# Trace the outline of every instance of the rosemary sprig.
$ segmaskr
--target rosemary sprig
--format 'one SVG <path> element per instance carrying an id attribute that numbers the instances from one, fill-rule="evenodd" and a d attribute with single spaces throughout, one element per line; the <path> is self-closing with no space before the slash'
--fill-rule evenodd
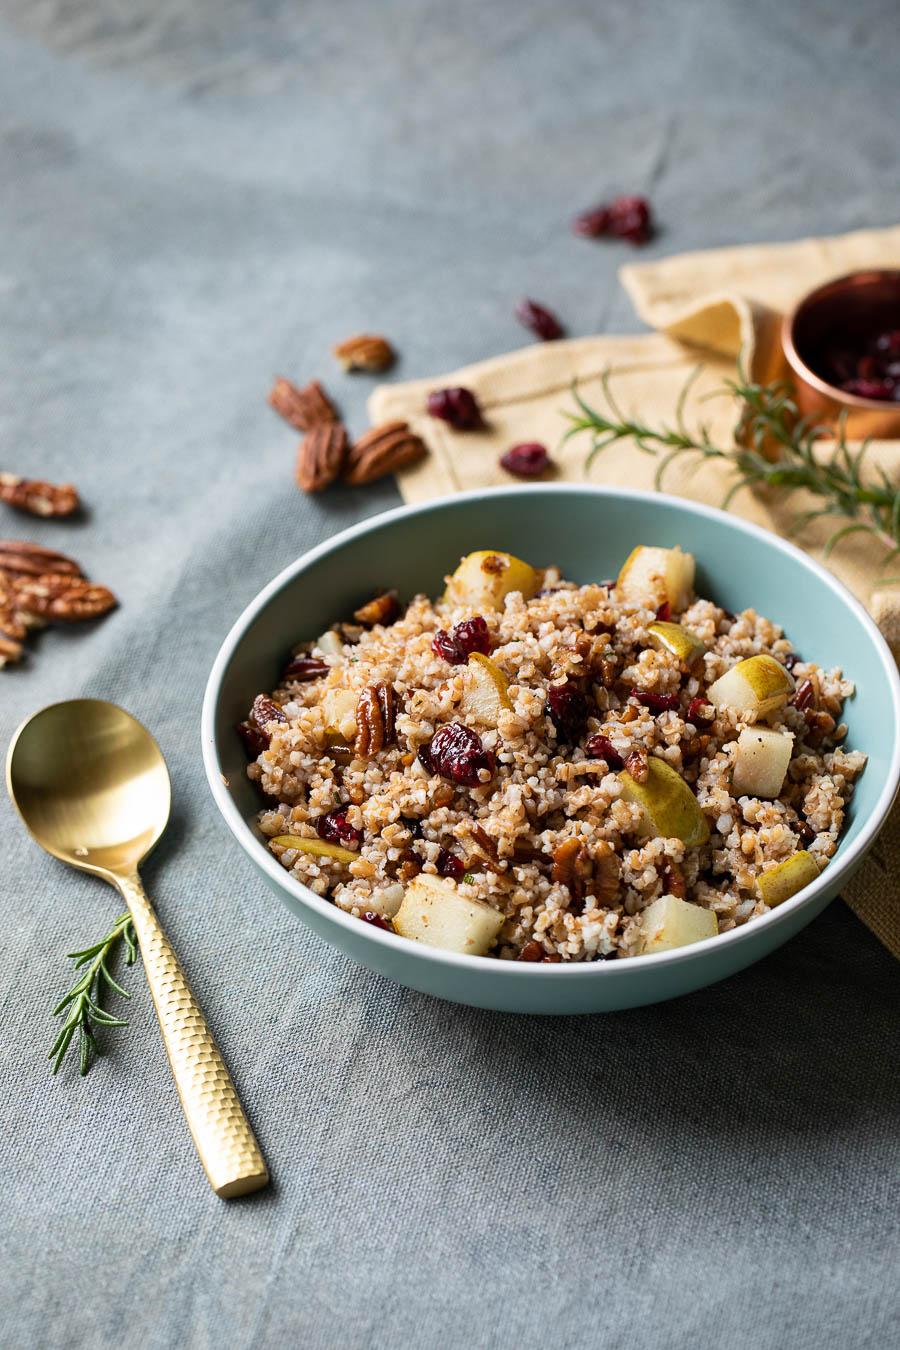
<path id="1" fill-rule="evenodd" d="M 88 1072 L 91 1049 L 96 1054 L 101 1053 L 92 1031 L 92 1024 L 114 1027 L 128 1026 L 128 1022 L 114 1016 L 102 1008 L 98 1001 L 104 984 L 126 1000 L 132 996 L 111 977 L 107 961 L 121 938 L 126 944 L 126 965 L 133 965 L 138 955 L 135 933 L 130 914 L 126 912 L 119 916 L 105 937 L 91 947 L 67 954 L 75 963 L 76 970 L 85 967 L 84 972 L 51 1014 L 56 1017 L 68 1007 L 66 1019 L 47 1058 L 54 1061 L 53 1074 L 57 1073 L 76 1031 L 78 1035 L 79 1063 L 81 1076 Z"/>
<path id="2" fill-rule="evenodd" d="M 655 476 L 655 487 L 661 491 L 667 468 L 680 456 L 690 452 L 705 460 L 726 460 L 736 476 L 722 504 L 726 510 L 737 492 L 744 487 L 794 491 L 802 488 L 819 498 L 822 505 L 795 515 L 790 532 L 797 533 L 816 518 L 832 518 L 845 521 L 830 536 L 823 549 L 826 559 L 841 539 L 860 531 L 876 537 L 886 548 L 883 566 L 900 555 L 900 491 L 879 467 L 877 479 L 862 474 L 869 439 L 852 449 L 848 442 L 843 418 L 836 429 L 799 415 L 792 386 L 782 381 L 764 384 L 748 380 L 739 361 L 737 379 L 728 379 L 707 397 L 727 395 L 737 399 L 739 414 L 731 447 L 716 446 L 705 423 L 691 429 L 684 420 L 687 397 L 702 368 L 697 366 L 680 393 L 672 426 L 652 427 L 624 415 L 612 392 L 608 369 L 601 378 L 609 413 L 600 412 L 586 404 L 573 384 L 573 395 L 580 411 L 564 413 L 572 424 L 563 439 L 588 431 L 593 441 L 585 466 L 589 468 L 598 454 L 619 441 L 630 439 L 645 453 L 661 457 Z M 815 455 L 816 444 L 826 438 L 834 443 L 829 456 Z M 889 584 L 899 579 L 892 576 L 879 584 Z"/>

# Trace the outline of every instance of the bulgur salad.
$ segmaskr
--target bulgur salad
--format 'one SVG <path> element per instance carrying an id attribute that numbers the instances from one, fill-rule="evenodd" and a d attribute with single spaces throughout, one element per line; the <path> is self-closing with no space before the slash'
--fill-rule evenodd
<path id="1" fill-rule="evenodd" d="M 481 551 L 465 556 L 436 602 L 421 594 L 402 606 L 395 592 L 381 593 L 314 641 L 296 645 L 275 691 L 257 696 L 240 731 L 252 757 L 248 772 L 267 799 L 258 821 L 270 850 L 296 879 L 360 920 L 447 951 L 531 962 L 580 962 L 660 952 L 727 931 L 765 913 L 813 881 L 836 850 L 846 806 L 866 756 L 844 748 L 843 702 L 854 690 L 839 669 L 825 670 L 796 653 L 781 628 L 749 608 L 736 616 L 694 593 L 694 559 L 678 548 L 635 547 L 616 580 L 578 585 L 503 552 Z"/>

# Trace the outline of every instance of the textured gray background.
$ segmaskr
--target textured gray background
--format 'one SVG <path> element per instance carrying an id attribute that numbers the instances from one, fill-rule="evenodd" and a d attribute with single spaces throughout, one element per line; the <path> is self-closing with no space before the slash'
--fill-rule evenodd
<path id="1" fill-rule="evenodd" d="M 900 216 L 897 9 L 895 3 L 587 3 L 289 3 L 285 0 L 4 0 L 0 8 L 0 442 L 4 466 L 77 481 L 91 509 L 83 523 L 33 526 L 6 513 L 1 528 L 68 549 L 121 596 L 121 610 L 92 631 L 44 634 L 24 668 L 0 675 L 0 737 L 44 702 L 83 693 L 121 700 L 158 734 L 174 776 L 175 817 L 145 876 L 231 1065 L 275 1176 L 269 1192 L 226 1206 L 208 1191 L 183 1125 L 140 970 L 127 973 L 132 1024 L 87 1079 L 47 1076 L 48 1008 L 69 975 L 62 953 L 103 930 L 117 903 L 98 883 L 66 874 L 25 838 L 7 803 L 0 805 L 4 1123 L 0 1338 L 9 1347 L 259 1350 L 263 1347 L 763 1347 L 784 1350 L 887 1346 L 897 1335 L 898 1019 L 896 963 L 840 904 L 759 967 L 678 1003 L 601 1019 L 533 1021 L 438 1004 L 357 969 L 309 935 L 261 889 L 212 811 L 200 766 L 197 727 L 203 680 L 222 636 L 247 599 L 297 553 L 350 522 L 396 503 L 392 484 L 305 502 L 291 484 L 294 439 L 263 403 L 272 373 L 325 376 L 358 428 L 370 382 L 334 375 L 328 345 L 360 327 L 387 331 L 403 354 L 397 377 L 423 376 L 521 343 L 510 309 L 524 292 L 552 303 L 576 335 L 637 327 L 614 274 L 630 250 L 572 239 L 571 212 L 614 190 L 648 190 L 664 227 L 647 254 L 892 223 Z"/>

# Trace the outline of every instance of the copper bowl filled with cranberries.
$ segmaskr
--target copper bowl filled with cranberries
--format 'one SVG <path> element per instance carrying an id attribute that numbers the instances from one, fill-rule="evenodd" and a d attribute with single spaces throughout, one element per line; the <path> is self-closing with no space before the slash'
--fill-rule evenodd
<path id="1" fill-rule="evenodd" d="M 796 399 L 802 414 L 833 424 L 844 416 L 848 437 L 900 438 L 900 270 L 873 270 L 853 273 L 825 284 L 808 294 L 783 321 L 782 344 L 796 390 Z"/>

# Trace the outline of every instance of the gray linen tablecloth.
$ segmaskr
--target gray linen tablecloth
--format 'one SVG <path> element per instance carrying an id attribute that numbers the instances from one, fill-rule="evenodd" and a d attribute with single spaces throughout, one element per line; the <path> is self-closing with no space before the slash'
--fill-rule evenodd
<path id="1" fill-rule="evenodd" d="M 47 1011 L 71 974 L 62 954 L 101 933 L 118 906 L 111 892 L 44 857 L 2 804 L 3 1104 L 0 1341 L 7 1347 L 258 1350 L 262 1347 L 770 1347 L 779 1350 L 888 1346 L 898 1336 L 898 965 L 840 903 L 759 967 L 677 1003 L 603 1018 L 532 1020 L 440 1004 L 362 971 L 314 938 L 264 891 L 213 810 L 201 769 L 197 724 L 206 671 L 230 622 L 264 582 L 305 548 L 398 500 L 392 483 L 305 500 L 291 483 L 295 438 L 264 405 L 272 374 L 325 377 L 357 429 L 371 382 L 333 374 L 329 344 L 361 328 L 387 332 L 402 354 L 398 376 L 425 375 L 520 344 L 511 309 L 523 293 L 552 304 L 575 334 L 636 329 L 614 273 L 629 249 L 572 239 L 568 216 L 613 190 L 649 191 L 663 226 L 647 254 L 894 222 L 900 214 L 896 8 L 879 3 L 590 3 L 243 3 L 239 0 L 5 0 L 0 15 L 0 419 L 3 467 L 77 482 L 90 508 L 82 522 L 41 525 L 5 513 L 1 529 L 63 548 L 119 593 L 122 608 L 93 630 L 47 632 L 21 668 L 0 674 L 0 734 L 45 702 L 86 693 L 121 701 L 158 735 L 173 774 L 174 817 L 145 878 L 229 1062 L 274 1174 L 269 1191 L 228 1205 L 209 1192 L 184 1126 L 140 968 L 126 973 L 131 1029 L 103 1037 L 110 1053 L 82 1080 L 71 1063 L 52 1081 L 44 1057 L 53 1031 Z"/>

